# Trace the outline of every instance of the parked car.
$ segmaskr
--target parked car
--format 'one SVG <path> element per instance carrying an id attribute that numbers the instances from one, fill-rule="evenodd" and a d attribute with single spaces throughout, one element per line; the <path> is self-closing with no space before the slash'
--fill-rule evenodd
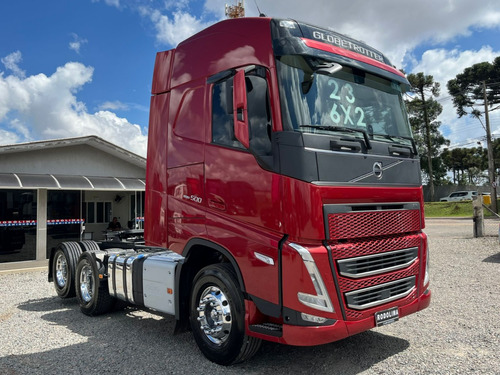
<path id="1" fill-rule="evenodd" d="M 446 202 L 461 201 L 471 200 L 478 195 L 478 191 L 457 191 L 452 193 L 448 196 L 440 198 L 441 203 L 442 202 Z"/>

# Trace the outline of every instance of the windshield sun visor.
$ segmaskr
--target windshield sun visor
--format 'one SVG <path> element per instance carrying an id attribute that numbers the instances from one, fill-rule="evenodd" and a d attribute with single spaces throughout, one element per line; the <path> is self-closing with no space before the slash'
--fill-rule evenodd
<path id="1" fill-rule="evenodd" d="M 273 44 L 273 48 L 276 56 L 297 55 L 310 56 L 330 61 L 360 69 L 371 73 L 376 74 L 397 82 L 403 86 L 403 91 L 409 90 L 409 84 L 403 73 L 399 72 L 391 63 L 389 59 L 377 50 L 365 44 L 333 31 L 319 28 L 314 26 L 292 20 L 278 20 L 271 21 Z"/>

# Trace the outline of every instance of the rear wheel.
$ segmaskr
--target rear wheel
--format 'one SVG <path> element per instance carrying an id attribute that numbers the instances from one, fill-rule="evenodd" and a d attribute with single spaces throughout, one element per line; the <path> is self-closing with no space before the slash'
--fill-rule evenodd
<path id="1" fill-rule="evenodd" d="M 113 306 L 115 299 L 110 296 L 107 282 L 99 277 L 100 270 L 103 266 L 98 259 L 97 260 L 92 252 L 84 252 L 80 257 L 76 268 L 75 279 L 76 293 L 80 306 L 81 311 L 85 314 L 90 316 L 99 315 L 108 312 Z"/>
<path id="2" fill-rule="evenodd" d="M 261 340 L 246 335 L 244 318 L 245 314 L 244 300 L 233 269 L 229 264 L 215 264 L 203 268 L 196 276 L 193 285 L 190 301 L 190 322 L 194 337 L 201 351 L 209 360 L 222 365 L 229 365 L 245 361 L 254 355 L 260 347 Z"/>
<path id="3" fill-rule="evenodd" d="M 52 271 L 54 287 L 60 298 L 70 298 L 75 296 L 74 275 L 78 258 L 82 252 L 80 246 L 75 242 L 65 242 L 58 245 L 52 265 Z"/>

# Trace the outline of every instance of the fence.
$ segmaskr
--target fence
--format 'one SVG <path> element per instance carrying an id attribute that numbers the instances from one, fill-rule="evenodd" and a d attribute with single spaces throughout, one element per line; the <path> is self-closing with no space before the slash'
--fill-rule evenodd
<path id="1" fill-rule="evenodd" d="M 493 211 L 479 199 L 474 199 L 472 203 L 474 208 L 473 212 L 474 237 L 480 237 L 489 236 L 500 237 L 500 216 Z M 489 212 L 492 216 L 485 217 L 485 211 Z"/>

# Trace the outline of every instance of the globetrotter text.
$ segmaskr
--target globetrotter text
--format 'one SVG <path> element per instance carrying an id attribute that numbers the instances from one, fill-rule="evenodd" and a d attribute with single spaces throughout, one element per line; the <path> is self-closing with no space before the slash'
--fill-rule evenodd
<path id="1" fill-rule="evenodd" d="M 313 38 L 332 44 L 339 46 L 339 47 L 353 51 L 374 59 L 381 62 L 384 62 L 383 56 L 376 52 L 365 47 L 359 45 L 351 41 L 340 38 L 342 37 L 332 35 L 317 31 L 313 31 Z"/>

